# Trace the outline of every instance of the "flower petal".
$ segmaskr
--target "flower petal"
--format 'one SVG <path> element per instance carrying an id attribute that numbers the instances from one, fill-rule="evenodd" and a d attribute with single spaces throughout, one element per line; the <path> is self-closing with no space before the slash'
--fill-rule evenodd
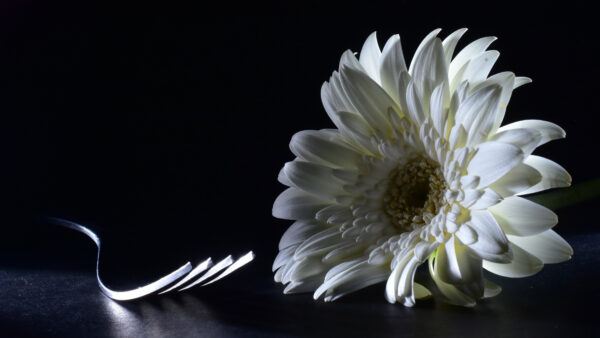
<path id="1" fill-rule="evenodd" d="M 299 262 L 290 273 L 290 277 L 291 282 L 298 282 L 306 279 L 316 275 L 320 275 L 322 279 L 323 273 L 330 265 L 323 264 L 320 257 L 312 257 L 305 257 L 298 260 Z"/>
<path id="2" fill-rule="evenodd" d="M 558 219 L 555 213 L 547 208 L 526 199 L 517 196 L 513 196 L 505 199 L 500 203 L 489 208 L 489 210 L 500 225 L 504 232 L 511 235 L 524 236 L 529 236 L 541 233 L 551 228 L 558 223 Z"/>
<path id="3" fill-rule="evenodd" d="M 495 296 L 499 294 L 502 290 L 502 288 L 494 283 L 484 278 L 484 286 L 485 288 L 483 298 L 490 298 Z"/>
<path id="4" fill-rule="evenodd" d="M 513 88 L 514 89 L 521 87 L 521 86 L 532 82 L 532 80 L 531 78 L 519 76 L 520 77 L 516 77 L 515 80 Z"/>
<path id="5" fill-rule="evenodd" d="M 414 277 L 419 261 L 414 255 L 409 254 L 399 261 L 399 262 L 393 269 L 392 274 L 390 275 L 386 284 L 386 299 L 391 303 L 399 302 L 408 307 L 414 306 L 415 302 L 415 298 L 413 286 L 414 282 Z"/>
<path id="6" fill-rule="evenodd" d="M 276 257 L 272 266 L 272 270 L 274 271 L 288 263 L 292 261 L 293 261 L 293 256 L 296 249 L 298 245 L 291 245 L 281 249 Z"/>
<path id="7" fill-rule="evenodd" d="M 501 262 L 506 262 L 510 260 L 510 252 L 507 238 L 502 230 L 492 215 L 486 210 L 471 211 L 471 218 L 466 224 L 477 233 L 477 240 L 475 243 L 468 245 L 478 256 L 486 260 Z"/>
<path id="8" fill-rule="evenodd" d="M 499 132 L 490 138 L 491 141 L 495 141 L 507 143 L 512 144 L 520 148 L 526 156 L 530 155 L 535 149 L 541 141 L 542 137 L 541 133 L 534 129 L 524 128 L 516 128 Z"/>
<path id="9" fill-rule="evenodd" d="M 304 192 L 301 190 L 293 187 L 285 190 L 278 196 L 274 203 L 272 211 L 272 216 L 282 219 L 296 220 L 299 219 L 312 219 L 317 211 L 329 205 L 329 203 L 319 199 L 314 196 Z"/>
<path id="10" fill-rule="evenodd" d="M 459 228 L 455 233 L 456 237 L 465 245 L 470 245 L 474 243 L 478 240 L 477 232 L 467 224 L 462 224 Z"/>
<path id="11" fill-rule="evenodd" d="M 444 103 L 445 99 L 444 96 L 448 89 L 443 87 L 447 86 L 447 82 L 441 83 L 434 89 L 430 99 L 430 114 L 433 125 L 437 132 L 440 137 L 444 137 L 444 127 L 446 123 L 447 113 L 444 107 Z"/>
<path id="12" fill-rule="evenodd" d="M 290 142 L 290 150 L 298 157 L 307 161 L 329 166 L 333 168 L 356 168 L 361 159 L 361 155 L 346 145 L 339 136 L 333 137 L 331 133 L 326 133 L 321 131 L 309 130 L 305 130 L 297 133 L 293 136 Z"/>
<path id="13" fill-rule="evenodd" d="M 386 116 L 389 108 L 396 108 L 396 104 L 384 90 L 374 81 L 370 77 L 364 73 L 348 67 L 341 68 L 342 86 L 356 110 L 369 124 L 373 128 L 381 131 L 387 134 L 391 133 L 391 126 Z"/>
<path id="14" fill-rule="evenodd" d="M 498 51 L 492 50 L 490 51 L 486 51 L 482 53 L 476 57 L 472 58 L 462 75 L 461 81 L 468 81 L 473 87 L 480 83 L 487 79 L 487 77 L 493 66 L 497 60 L 500 54 Z"/>
<path id="15" fill-rule="evenodd" d="M 292 282 L 287 285 L 283 292 L 285 294 L 302 293 L 307 292 L 311 292 L 318 288 L 318 287 L 323 281 L 323 277 L 319 274 L 309 277 L 300 281 Z"/>
<path id="16" fill-rule="evenodd" d="M 429 33 L 421 42 L 417 48 L 414 54 L 413 58 L 409 67 L 409 74 L 413 75 L 413 71 L 416 65 L 417 59 L 417 55 L 421 54 L 422 50 L 429 45 L 433 39 L 435 39 L 441 30 L 441 29 L 438 28 Z"/>
<path id="17" fill-rule="evenodd" d="M 523 161 L 523 152 L 517 147 L 509 144 L 492 141 L 489 141 L 476 146 L 477 151 L 467 166 L 468 175 L 476 175 L 480 177 L 479 188 L 486 187 L 500 178 Z"/>
<path id="18" fill-rule="evenodd" d="M 521 128 L 534 129 L 541 133 L 541 139 L 537 147 L 548 142 L 555 139 L 564 138 L 566 135 L 565 131 L 562 128 L 555 124 L 547 121 L 539 120 L 522 120 L 500 127 L 497 131 L 500 132 L 507 130 Z"/>
<path id="19" fill-rule="evenodd" d="M 476 303 L 474 299 L 463 292 L 451 284 L 443 282 L 440 278 L 435 272 L 435 268 L 434 265 L 437 264 L 437 259 L 429 258 L 429 268 L 430 274 L 440 292 L 446 297 L 449 303 L 456 305 L 469 307 L 473 307 Z"/>
<path id="20" fill-rule="evenodd" d="M 541 174 L 541 180 L 535 185 L 523 191 L 518 192 L 521 194 L 529 194 L 553 188 L 566 187 L 570 186 L 572 181 L 571 177 L 567 171 L 561 166 L 553 161 L 540 156 L 530 155 L 525 159 L 524 163 L 534 168 Z"/>
<path id="21" fill-rule="evenodd" d="M 408 85 L 406 92 L 406 102 L 408 110 L 406 113 L 414 123 L 418 125 L 422 125 L 427 117 L 425 113 L 425 109 L 414 82 L 411 81 Z"/>
<path id="22" fill-rule="evenodd" d="M 459 40 L 464 34 L 467 30 L 467 28 L 463 28 L 455 31 L 448 36 L 444 39 L 442 44 L 444 49 L 445 60 L 447 67 L 449 66 L 456 46 Z"/>
<path id="23" fill-rule="evenodd" d="M 497 39 L 494 37 L 486 37 L 478 39 L 472 42 L 461 50 L 452 61 L 448 69 L 448 77 L 451 83 L 452 83 L 459 70 L 468 62 L 473 58 L 479 55 L 484 52 L 491 43 Z M 451 88 L 451 92 L 452 90 L 455 88 Z"/>
<path id="24" fill-rule="evenodd" d="M 348 293 L 373 284 L 385 280 L 390 271 L 380 266 L 370 265 L 364 258 L 351 261 L 345 262 L 338 265 L 329 270 L 322 285 L 314 293 L 313 298 L 317 299 L 327 291 L 326 301 L 332 301 Z M 349 284 L 346 288 L 342 288 L 341 292 L 335 292 L 337 288 L 344 284 Z"/>
<path id="25" fill-rule="evenodd" d="M 455 237 L 451 236 L 444 244 L 439 246 L 436 257 L 435 272 L 438 277 L 443 281 L 447 283 L 454 284 L 460 283 L 462 281 L 462 277 L 456 253 L 455 241 Z"/>
<path id="26" fill-rule="evenodd" d="M 286 231 L 283 235 L 279 243 L 279 251 L 289 247 L 293 245 L 299 244 L 318 232 L 324 230 L 324 226 L 318 223 L 313 220 L 300 220 L 293 223 Z"/>
<path id="27" fill-rule="evenodd" d="M 469 209 L 474 210 L 486 209 L 491 206 L 497 204 L 502 201 L 502 197 L 497 193 L 491 189 L 487 188 L 483 190 L 482 195 L 478 198 L 474 204 L 469 206 Z"/>
<path id="28" fill-rule="evenodd" d="M 410 73 L 418 93 L 421 98 L 425 99 L 430 97 L 434 89 L 441 83 L 447 81 L 447 72 L 445 58 L 442 43 L 439 38 L 434 38 L 425 44 L 422 49 L 415 54 L 412 61 Z"/>
<path id="29" fill-rule="evenodd" d="M 518 165 L 498 180 L 489 186 L 492 189 L 503 197 L 507 197 L 526 192 L 530 188 L 536 185 L 543 178 L 539 171 L 526 164 L 523 163 Z"/>
<path id="30" fill-rule="evenodd" d="M 365 71 L 375 82 L 380 83 L 380 76 L 379 67 L 381 52 L 377 41 L 376 32 L 372 32 L 366 40 L 362 48 L 360 53 L 360 57 L 359 61 Z"/>
<path id="31" fill-rule="evenodd" d="M 462 124 L 467 132 L 468 136 L 466 144 L 469 146 L 474 146 L 487 138 L 493 126 L 499 102 L 501 92 L 501 88 L 496 85 L 491 85 L 477 90 L 470 95 L 466 99 L 459 107 L 455 116 L 455 124 Z"/>
<path id="32" fill-rule="evenodd" d="M 509 240 L 520 247 L 538 258 L 545 264 L 558 263 L 569 260 L 573 254 L 573 249 L 562 237 L 552 230 L 547 230 L 547 231 L 531 236 L 524 237 L 509 235 L 507 236 Z"/>
<path id="33" fill-rule="evenodd" d="M 327 302 L 336 300 L 350 293 L 384 281 L 389 277 L 389 270 L 380 267 L 370 266 L 363 270 L 360 274 L 346 280 L 335 288 L 328 290 L 324 299 Z"/>
<path id="34" fill-rule="evenodd" d="M 293 185 L 293 186 L 322 199 L 333 201 L 342 191 L 342 183 L 340 180 L 336 179 L 333 173 L 333 169 L 314 163 L 297 160 L 285 163 L 283 170 L 286 176 Z"/>
<path id="35" fill-rule="evenodd" d="M 294 255 L 294 260 L 299 260 L 305 257 L 321 254 L 342 246 L 348 242 L 346 239 L 346 241 L 342 240 L 340 231 L 337 227 L 333 227 L 321 231 L 313 235 L 300 244 Z"/>
<path id="36" fill-rule="evenodd" d="M 400 36 L 396 34 L 389 38 L 384 47 L 381 55 L 379 68 L 380 70 L 380 82 L 382 87 L 386 90 L 389 95 L 399 101 L 398 97 L 399 87 L 398 89 L 399 78 L 401 73 L 407 71 L 406 63 L 404 57 L 400 40 Z"/>
<path id="37" fill-rule="evenodd" d="M 515 244 L 510 243 L 510 246 L 513 253 L 513 260 L 509 263 L 497 263 L 484 260 L 483 263 L 483 268 L 495 274 L 506 277 L 515 278 L 527 277 L 535 274 L 540 271 L 543 267 L 542 261 L 527 252 Z"/>

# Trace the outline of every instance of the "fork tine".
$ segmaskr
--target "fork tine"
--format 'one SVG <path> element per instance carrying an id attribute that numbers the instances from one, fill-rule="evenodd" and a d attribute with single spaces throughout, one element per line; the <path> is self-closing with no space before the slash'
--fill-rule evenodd
<path id="1" fill-rule="evenodd" d="M 189 272 L 187 276 L 186 276 L 174 285 L 169 288 L 166 290 L 159 292 L 159 294 L 162 294 L 170 292 L 182 286 L 209 268 L 213 265 L 212 260 L 211 258 L 208 258 L 197 266 L 193 270 Z"/>

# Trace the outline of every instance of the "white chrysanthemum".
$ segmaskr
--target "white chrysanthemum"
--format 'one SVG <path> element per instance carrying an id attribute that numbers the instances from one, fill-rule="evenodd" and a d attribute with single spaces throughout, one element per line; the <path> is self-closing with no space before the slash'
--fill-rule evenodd
<path id="1" fill-rule="evenodd" d="M 450 303 L 471 307 L 478 299 L 499 294 L 500 287 L 483 278 L 482 268 L 505 277 L 523 277 L 537 273 L 544 264 L 568 260 L 573 255 L 570 245 L 551 229 L 557 222 L 557 217 L 551 210 L 518 196 L 551 188 L 569 186 L 571 181 L 569 174 L 553 161 L 531 154 L 535 148 L 551 140 L 564 137 L 564 131 L 554 123 L 538 120 L 524 120 L 500 127 L 512 90 L 531 81 L 507 71 L 487 77 L 500 53 L 485 50 L 496 38 L 486 37 L 472 42 L 452 58 L 457 42 L 467 29 L 460 29 L 441 41 L 436 29 L 421 42 L 407 70 L 398 34 L 391 36 L 381 52 L 374 32 L 366 41 L 357 60 L 350 50 L 342 55 L 339 68 L 321 88 L 323 105 L 337 129 L 302 131 L 293 136 L 289 148 L 298 158 L 284 165 L 278 181 L 290 187 L 278 196 L 273 207 L 273 216 L 296 221 L 282 237 L 279 246 L 280 252 L 274 263 L 275 280 L 286 284 L 285 293 L 314 291 L 314 297 L 330 301 L 367 286 L 387 280 L 385 294 L 388 301 L 413 306 L 416 299 L 432 295 L 428 289 L 413 281 L 417 267 L 428 259 L 429 273 L 442 296 Z"/>

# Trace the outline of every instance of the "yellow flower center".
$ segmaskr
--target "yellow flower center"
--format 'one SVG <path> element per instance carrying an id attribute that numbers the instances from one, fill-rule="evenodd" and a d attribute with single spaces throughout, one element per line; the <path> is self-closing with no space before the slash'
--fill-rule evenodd
<path id="1" fill-rule="evenodd" d="M 443 204 L 444 193 L 447 187 L 441 168 L 435 163 L 429 160 L 419 157 L 410 160 L 405 164 L 393 170 L 390 174 L 389 187 L 383 198 L 384 210 L 390 217 L 394 226 L 403 232 L 413 230 L 418 227 L 428 224 L 431 220 L 439 211 Z"/>

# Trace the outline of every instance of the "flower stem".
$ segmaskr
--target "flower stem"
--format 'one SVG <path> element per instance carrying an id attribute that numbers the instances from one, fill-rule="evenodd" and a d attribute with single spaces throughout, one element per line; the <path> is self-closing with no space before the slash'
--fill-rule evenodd
<path id="1" fill-rule="evenodd" d="M 575 185 L 567 189 L 562 189 L 543 194 L 524 197 L 534 202 L 543 205 L 552 210 L 556 210 L 582 202 L 600 197 L 600 178 L 599 178 Z"/>

